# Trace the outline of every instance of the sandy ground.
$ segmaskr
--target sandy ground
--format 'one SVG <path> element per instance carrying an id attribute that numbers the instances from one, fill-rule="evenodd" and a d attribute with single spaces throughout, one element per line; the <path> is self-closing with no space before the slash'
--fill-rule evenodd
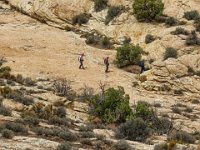
<path id="1" fill-rule="evenodd" d="M 108 83 L 111 86 L 123 86 L 126 90 L 132 97 L 134 89 L 132 87 L 132 81 L 135 80 L 134 75 L 123 71 L 116 68 L 112 63 L 110 67 L 110 71 L 107 75 L 104 72 L 103 58 L 107 56 L 111 57 L 111 61 L 113 61 L 115 54 L 115 50 L 105 50 L 94 48 L 85 44 L 84 39 L 81 39 L 79 35 L 77 35 L 72 32 L 66 32 L 62 30 L 54 28 L 38 22 L 26 16 L 20 14 L 16 12 L 5 12 L 0 14 L 0 56 L 5 57 L 8 61 L 7 65 L 11 67 L 14 74 L 21 74 L 34 78 L 65 78 L 73 81 L 73 86 L 77 89 L 82 87 L 85 85 L 98 89 L 98 86 L 100 81 Z M 78 55 L 83 52 L 86 54 L 85 61 L 86 70 L 80 70 L 79 68 Z"/>

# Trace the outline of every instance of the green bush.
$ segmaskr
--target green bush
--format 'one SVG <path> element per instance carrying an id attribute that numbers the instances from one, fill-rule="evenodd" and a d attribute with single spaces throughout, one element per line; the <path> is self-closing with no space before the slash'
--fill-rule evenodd
<path id="1" fill-rule="evenodd" d="M 195 142 L 195 138 L 191 135 L 188 133 L 184 131 L 179 131 L 175 132 L 168 136 L 169 141 L 170 140 L 174 140 L 184 143 L 189 143 L 193 144 Z"/>
<path id="2" fill-rule="evenodd" d="M 196 32 L 194 31 L 192 31 L 190 35 L 187 37 L 186 41 L 186 45 L 190 45 L 188 46 L 193 45 L 200 45 L 200 40 L 197 36 Z"/>
<path id="3" fill-rule="evenodd" d="M 171 26 L 175 26 L 177 23 L 178 22 L 177 19 L 176 19 L 173 17 L 168 17 L 165 22 L 166 25 Z"/>
<path id="4" fill-rule="evenodd" d="M 116 137 L 119 138 L 124 138 L 130 140 L 143 142 L 150 134 L 150 130 L 146 122 L 142 121 L 144 120 L 140 118 L 138 118 L 128 121 L 125 123 L 119 126 L 116 132 Z"/>
<path id="5" fill-rule="evenodd" d="M 27 127 L 20 123 L 10 122 L 6 122 L 5 124 L 5 128 L 9 129 L 7 130 L 12 130 L 14 132 L 23 134 L 27 134 L 28 132 L 28 131 Z"/>
<path id="6" fill-rule="evenodd" d="M 23 120 L 24 123 L 29 125 L 32 126 L 37 126 L 39 123 L 40 122 L 38 118 L 32 117 L 28 116 L 30 117 L 25 117 Z"/>
<path id="7" fill-rule="evenodd" d="M 14 136 L 14 135 L 13 131 L 6 129 L 5 129 L 1 131 L 3 137 L 8 139 L 12 139 Z"/>
<path id="8" fill-rule="evenodd" d="M 95 4 L 94 8 L 96 12 L 98 12 L 106 8 L 107 6 L 108 0 L 93 0 Z"/>
<path id="9" fill-rule="evenodd" d="M 198 11 L 194 10 L 190 11 L 185 12 L 183 17 L 187 19 L 188 20 L 196 20 L 199 16 L 199 15 Z"/>
<path id="10" fill-rule="evenodd" d="M 56 115 L 61 118 L 66 117 L 66 113 L 67 115 L 65 107 L 57 107 L 59 108 L 55 109 L 55 115 Z"/>
<path id="11" fill-rule="evenodd" d="M 107 14 L 105 23 L 106 25 L 116 17 L 120 15 L 124 8 L 123 6 L 111 6 L 108 11 Z"/>
<path id="12" fill-rule="evenodd" d="M 60 125 L 66 126 L 70 126 L 71 122 L 71 121 L 65 118 L 62 118 L 55 116 L 52 117 L 48 119 L 50 120 L 48 120 L 50 124 L 61 126 Z"/>
<path id="13" fill-rule="evenodd" d="M 58 136 L 62 139 L 66 141 L 76 141 L 78 139 L 78 135 L 75 133 L 73 133 L 69 131 L 62 131 L 64 132 L 60 132 L 60 134 Z"/>
<path id="14" fill-rule="evenodd" d="M 178 54 L 177 50 L 171 47 L 167 47 L 169 48 L 166 48 L 166 50 L 164 54 L 164 60 L 168 59 L 169 58 L 177 58 Z"/>
<path id="15" fill-rule="evenodd" d="M 88 145 L 92 145 L 92 143 L 90 139 L 86 138 L 85 139 L 81 139 L 80 143 L 83 144 Z"/>
<path id="16" fill-rule="evenodd" d="M 163 5 L 162 0 L 135 0 L 134 4 L 133 5 L 133 10 L 136 17 L 139 21 L 141 21 L 146 20 L 151 21 L 161 16 L 163 12 L 164 8 L 164 3 Z"/>
<path id="17" fill-rule="evenodd" d="M 85 13 L 84 13 L 77 15 L 72 18 L 72 24 L 74 25 L 78 24 L 79 25 L 85 24 L 89 21 L 90 17 L 90 15 Z"/>
<path id="18" fill-rule="evenodd" d="M 62 143 L 64 144 L 59 144 L 57 148 L 57 150 L 72 150 L 72 149 L 71 145 L 70 145 L 66 143 Z"/>
<path id="19" fill-rule="evenodd" d="M 141 59 L 141 55 L 143 50 L 139 45 L 135 45 L 137 46 L 130 44 L 125 44 L 121 46 L 122 47 L 117 48 L 116 60 L 115 61 L 116 65 L 120 68 L 130 65 L 138 64 Z"/>
<path id="20" fill-rule="evenodd" d="M 181 27 L 177 27 L 175 31 L 172 32 L 172 34 L 177 35 L 183 34 L 184 35 L 189 35 L 189 31 L 188 31 L 185 29 Z"/>
<path id="21" fill-rule="evenodd" d="M 0 114 L 6 116 L 11 116 L 12 114 L 12 110 L 2 105 L 0 105 Z"/>
<path id="22" fill-rule="evenodd" d="M 103 120 L 104 121 L 108 123 L 119 122 L 124 122 L 133 115 L 132 109 L 130 108 L 129 103 L 129 95 L 125 94 L 124 88 L 122 87 L 118 87 L 117 89 L 111 88 L 107 89 L 102 97 L 102 95 L 96 95 L 96 97 L 93 102 L 93 108 L 94 106 L 93 113 L 96 115 L 102 118 Z"/>
<path id="23" fill-rule="evenodd" d="M 149 103 L 142 101 L 138 101 L 138 102 L 135 109 L 135 115 L 134 113 L 135 117 L 143 118 L 141 119 L 148 121 L 146 120 L 151 120 L 151 119 L 153 115 L 153 110 L 150 105 Z"/>
<path id="24" fill-rule="evenodd" d="M 156 39 L 153 35 L 149 34 L 147 34 L 145 38 L 145 43 L 147 44 L 151 43 Z"/>
<path id="25" fill-rule="evenodd" d="M 112 147 L 113 150 L 133 150 L 133 149 L 126 141 L 122 140 L 118 141 L 120 142 L 115 143 Z"/>
<path id="26" fill-rule="evenodd" d="M 100 43 L 101 47 L 106 48 L 111 48 L 111 44 L 112 45 L 109 38 L 105 36 L 104 36 L 100 39 Z"/>
<path id="27" fill-rule="evenodd" d="M 94 132 L 90 131 L 83 131 L 85 132 L 80 132 L 80 136 L 83 138 L 94 138 L 95 136 Z"/>

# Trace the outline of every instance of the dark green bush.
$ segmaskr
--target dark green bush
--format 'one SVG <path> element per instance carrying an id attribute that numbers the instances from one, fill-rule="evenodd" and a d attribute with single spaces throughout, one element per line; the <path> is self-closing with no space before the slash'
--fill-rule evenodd
<path id="1" fill-rule="evenodd" d="M 176 19 L 173 17 L 168 17 L 165 22 L 166 25 L 171 26 L 175 26 L 177 23 L 178 22 L 177 19 Z"/>
<path id="2" fill-rule="evenodd" d="M 181 27 L 177 27 L 175 31 L 172 32 L 172 34 L 177 35 L 183 34 L 184 35 L 189 35 L 189 31 L 188 31 L 185 29 Z"/>
<path id="3" fill-rule="evenodd" d="M 38 136 L 51 137 L 59 137 L 60 133 L 65 133 L 65 130 L 64 130 L 57 128 L 50 128 L 38 127 L 34 127 L 36 128 L 32 128 L 32 131 L 36 133 Z"/>
<path id="4" fill-rule="evenodd" d="M 193 144 L 195 142 L 195 138 L 191 135 L 188 133 L 184 131 L 177 131 L 168 136 L 169 141 L 170 140 L 174 140 L 184 143 L 189 143 Z"/>
<path id="5" fill-rule="evenodd" d="M 164 3 L 163 5 L 162 0 L 135 0 L 133 6 L 133 10 L 136 17 L 139 21 L 143 21 L 146 20 L 151 21 L 161 16 L 163 12 L 164 8 Z"/>
<path id="6" fill-rule="evenodd" d="M 177 58 L 178 54 L 177 50 L 171 47 L 167 47 L 169 48 L 166 48 L 166 50 L 164 54 L 164 60 L 168 59 L 169 58 Z"/>
<path id="7" fill-rule="evenodd" d="M 80 132 L 80 136 L 83 138 L 94 138 L 95 136 L 94 132 L 90 131 L 83 131 L 85 132 Z"/>
<path id="8" fill-rule="evenodd" d="M 70 126 L 71 122 L 71 121 L 65 118 L 61 118 L 56 116 L 52 116 L 54 117 L 49 118 L 49 122 L 50 124 L 59 125 L 60 126 L 61 125 L 66 126 Z"/>
<path id="9" fill-rule="evenodd" d="M 67 144 L 68 143 L 65 143 L 58 145 L 57 150 L 72 150 L 72 149 L 71 145 Z"/>
<path id="10" fill-rule="evenodd" d="M 13 131 L 6 129 L 5 129 L 1 131 L 3 137 L 8 139 L 12 139 L 14 136 L 14 135 Z"/>
<path id="11" fill-rule="evenodd" d="M 134 113 L 135 117 L 143 118 L 141 119 L 148 121 L 146 120 L 151 120 L 151 119 L 153 115 L 153 110 L 149 103 L 142 101 L 138 101 L 138 102 L 135 109 L 135 115 Z"/>
<path id="12" fill-rule="evenodd" d="M 92 143 L 90 139 L 86 138 L 85 139 L 81 139 L 80 143 L 83 144 L 88 145 L 92 145 Z"/>
<path id="13" fill-rule="evenodd" d="M 133 150 L 133 148 L 125 141 L 124 140 L 120 140 L 120 141 L 116 143 L 112 146 L 112 150 Z"/>
<path id="14" fill-rule="evenodd" d="M 183 17 L 187 19 L 188 20 L 196 20 L 199 16 L 199 15 L 198 11 L 194 10 L 190 11 L 185 12 Z"/>
<path id="15" fill-rule="evenodd" d="M 147 44 L 151 43 L 155 40 L 157 39 L 152 35 L 151 34 L 147 34 L 145 38 L 145 43 Z"/>
<path id="16" fill-rule="evenodd" d="M 40 122 L 38 118 L 32 117 L 28 116 L 30 117 L 27 117 L 23 118 L 23 122 L 26 124 L 30 125 L 31 126 L 37 126 L 39 123 Z"/>
<path id="17" fill-rule="evenodd" d="M 86 44 L 94 44 L 94 45 L 98 44 L 99 40 L 100 39 L 96 36 L 92 35 L 88 36 L 87 35 L 86 41 L 85 39 Z"/>
<path id="18" fill-rule="evenodd" d="M 86 126 L 81 126 L 79 129 L 80 133 L 81 132 L 91 131 L 92 132 L 94 127 L 91 125 L 84 125 Z"/>
<path id="19" fill-rule="evenodd" d="M 116 17 L 120 15 L 124 8 L 123 6 L 111 6 L 108 11 L 107 14 L 105 23 L 106 25 Z"/>
<path id="20" fill-rule="evenodd" d="M 20 123 L 10 122 L 6 122 L 5 124 L 5 128 L 9 129 L 7 130 L 12 130 L 14 132 L 23 134 L 27 134 L 28 132 L 28 131 L 27 127 Z"/>
<path id="21" fill-rule="evenodd" d="M 106 8 L 107 6 L 108 0 L 93 0 L 95 4 L 94 8 L 96 12 L 98 12 Z"/>
<path id="22" fill-rule="evenodd" d="M 12 114 L 12 110 L 2 105 L 0 105 L 0 114 L 6 116 L 11 116 Z"/>
<path id="23" fill-rule="evenodd" d="M 129 103 L 129 97 L 125 92 L 123 87 L 118 87 L 118 89 L 110 88 L 106 90 L 103 96 L 101 95 L 96 95 L 96 97 L 93 102 L 93 108 L 94 106 L 92 113 L 102 118 L 103 120 L 104 121 L 108 123 L 119 122 L 124 122 L 133 115 L 132 109 L 130 108 Z"/>
<path id="24" fill-rule="evenodd" d="M 66 141 L 76 141 L 78 139 L 78 135 L 75 133 L 73 133 L 69 131 L 62 131 L 64 132 L 60 132 L 60 134 L 58 136 L 62 139 Z"/>
<path id="25" fill-rule="evenodd" d="M 81 13 L 83 14 L 80 14 L 76 16 L 75 15 L 72 19 L 72 24 L 74 25 L 78 24 L 79 25 L 85 24 L 89 21 L 90 17 L 90 15 L 85 13 Z"/>
<path id="26" fill-rule="evenodd" d="M 141 59 L 141 55 L 143 50 L 139 45 L 135 45 L 137 46 L 130 44 L 124 44 L 124 45 L 118 48 L 117 49 L 116 59 L 115 62 L 117 66 L 121 68 L 126 66 L 131 65 L 137 64 L 139 63 Z"/>
<path id="27" fill-rule="evenodd" d="M 112 45 L 109 38 L 105 36 L 103 36 L 100 40 L 100 44 L 102 48 L 109 48 L 107 49 L 111 48 L 111 44 Z"/>
<path id="28" fill-rule="evenodd" d="M 196 32 L 194 31 L 192 31 L 190 35 L 187 37 L 186 41 L 186 45 L 190 45 L 188 46 L 193 45 L 200 45 L 200 40 L 197 36 Z"/>
<path id="29" fill-rule="evenodd" d="M 131 120 L 126 122 L 126 123 L 120 125 L 117 130 L 116 133 L 116 137 L 119 138 L 124 138 L 130 140 L 137 141 L 141 141 L 141 142 L 145 141 L 145 140 L 150 134 L 150 130 L 146 122 L 142 121 L 144 120 L 140 118 L 138 118 Z"/>
<path id="30" fill-rule="evenodd" d="M 62 118 L 66 116 L 67 112 L 66 114 L 66 110 L 65 107 L 57 107 L 59 108 L 55 109 L 55 115 L 57 115 L 57 116 Z"/>

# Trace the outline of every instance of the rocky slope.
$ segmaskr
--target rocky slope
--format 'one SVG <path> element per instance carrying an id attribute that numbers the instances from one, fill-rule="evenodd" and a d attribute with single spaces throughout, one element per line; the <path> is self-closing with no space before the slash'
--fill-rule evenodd
<path id="1" fill-rule="evenodd" d="M 186 37 L 181 35 L 172 35 L 171 32 L 175 30 L 178 26 L 168 27 L 163 23 L 139 23 L 132 14 L 132 0 L 109 0 L 109 5 L 124 5 L 126 9 L 123 13 L 112 21 L 107 25 L 104 23 L 108 8 L 98 13 L 94 12 L 94 3 L 89 0 L 41 0 L 37 1 L 33 0 L 2 0 L 0 3 L 0 55 L 5 57 L 8 61 L 5 65 L 11 66 L 13 74 L 21 74 L 36 79 L 41 78 L 45 79 L 66 78 L 72 81 L 73 88 L 78 91 L 85 85 L 91 86 L 98 91 L 100 81 L 106 82 L 110 86 L 123 86 L 131 98 L 130 103 L 134 105 L 137 100 L 145 100 L 152 104 L 159 103 L 163 106 L 157 109 L 160 116 L 167 114 L 174 122 L 176 128 L 181 125 L 182 129 L 190 133 L 200 132 L 200 105 L 192 103 L 200 98 L 200 77 L 194 74 L 200 70 L 200 46 L 186 46 L 185 41 Z M 144 58 L 151 69 L 139 76 L 132 74 L 116 68 L 114 65 L 111 65 L 111 72 L 107 75 L 105 75 L 102 61 L 103 57 L 108 56 L 113 60 L 115 55 L 115 50 L 104 50 L 84 44 L 86 39 L 79 37 L 85 33 L 90 33 L 94 31 L 112 38 L 115 42 L 115 47 L 119 46 L 124 36 L 131 38 L 134 44 L 139 43 L 143 48 L 145 52 Z M 34 136 L 34 134 L 28 137 L 18 136 L 11 140 L 0 138 L 0 149 L 55 149 L 60 141 L 52 142 L 52 139 L 42 139 Z M 178 25 L 190 31 L 195 29 L 194 23 L 183 18 L 184 11 L 199 10 L 200 4 L 199 0 L 163 0 L 165 7 L 164 13 L 169 16 L 174 16 L 180 21 L 186 21 L 186 25 Z M 31 95 L 37 103 L 41 101 L 46 104 L 53 104 L 55 101 L 63 99 L 45 88 L 43 93 L 38 93 L 38 85 L 46 86 L 52 82 L 38 82 L 36 87 L 30 87 L 36 93 Z M 73 120 L 84 124 L 88 118 L 87 112 L 81 107 L 88 108 L 82 103 L 79 102 L 74 105 L 78 108 L 67 109 L 68 117 Z M 166 141 L 166 135 L 159 137 L 152 137 L 151 145 L 135 142 L 130 142 L 133 147 L 140 150 L 147 149 L 153 149 L 153 145 L 159 142 Z M 77 15 L 84 12 L 90 13 L 92 16 L 87 24 L 80 26 L 76 25 L 72 25 L 72 18 Z M 178 59 L 171 58 L 163 61 L 163 54 L 168 46 L 178 49 Z M 86 54 L 86 64 L 87 68 L 84 72 L 76 69 L 78 65 L 77 60 L 78 54 L 84 51 Z M 173 113 L 172 106 L 180 103 L 189 106 L 193 111 L 189 113 L 185 112 L 181 114 Z M 12 117 L 0 117 L 1 122 L 7 121 L 12 121 L 19 117 L 19 111 L 13 111 Z M 158 38 L 150 44 L 145 44 L 145 36 L 150 33 Z M 14 106 L 25 107 L 4 99 L 4 105 L 15 110 Z M 112 131 L 102 130 L 103 131 L 95 130 L 93 131 L 107 135 L 109 139 L 113 140 Z M 185 149 L 198 149 L 197 144 Z M 65 32 L 66 26 L 73 29 L 71 32 Z M 77 147 L 81 147 L 80 143 L 72 143 Z M 82 146 L 86 149 L 96 149 L 93 147 L 88 147 Z M 152 64 L 148 63 L 151 60 L 155 60 Z M 19 88 L 24 85 L 20 85 L 13 88 Z M 79 124 L 75 127 L 79 128 Z"/>

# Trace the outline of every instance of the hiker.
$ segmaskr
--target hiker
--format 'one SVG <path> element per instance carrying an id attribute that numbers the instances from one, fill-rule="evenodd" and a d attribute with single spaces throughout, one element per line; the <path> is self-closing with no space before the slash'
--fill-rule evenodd
<path id="1" fill-rule="evenodd" d="M 106 73 L 108 73 L 109 65 L 109 57 L 107 57 L 104 59 L 104 63 L 106 67 L 105 72 Z"/>
<path id="2" fill-rule="evenodd" d="M 142 61 L 140 61 L 139 65 L 141 68 L 141 72 L 139 73 L 143 73 L 145 70 L 145 64 L 143 59 Z"/>
<path id="3" fill-rule="evenodd" d="M 80 63 L 79 69 L 84 69 L 83 63 L 84 59 L 84 55 L 85 56 L 83 52 L 78 59 L 78 60 Z"/>

